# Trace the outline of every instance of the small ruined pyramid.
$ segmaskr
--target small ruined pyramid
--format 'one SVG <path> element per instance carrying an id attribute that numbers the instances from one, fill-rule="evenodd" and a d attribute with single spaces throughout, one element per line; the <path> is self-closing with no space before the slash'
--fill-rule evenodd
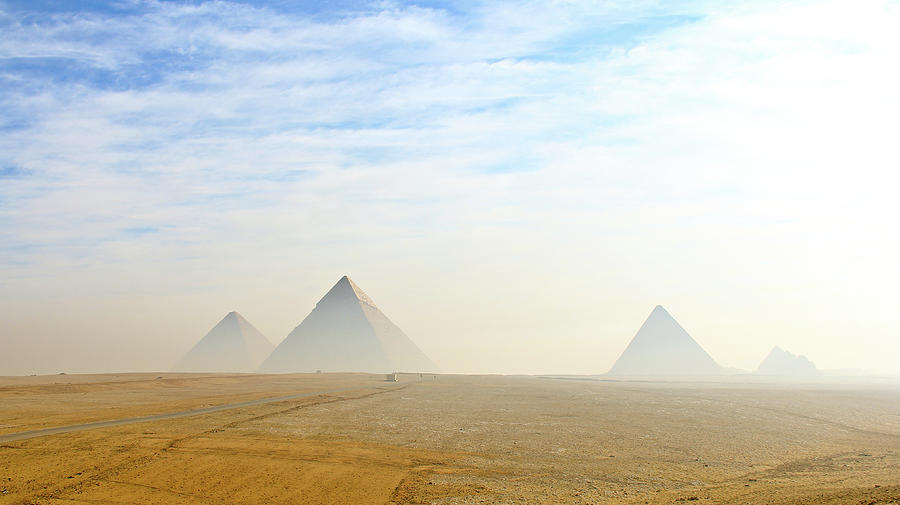
<path id="1" fill-rule="evenodd" d="M 723 370 L 710 356 L 678 323 L 662 306 L 656 306 L 609 372 L 610 375 L 684 376 L 689 375 L 713 375 L 722 374 Z"/>
<path id="2" fill-rule="evenodd" d="M 326 371 L 388 373 L 396 371 L 417 372 L 435 372 L 438 368 L 407 336 L 378 309 L 372 300 L 348 277 L 344 276 L 328 291 L 311 312 L 285 339 L 262 364 L 259 371 L 276 373 Z"/>
<path id="3" fill-rule="evenodd" d="M 239 313 L 231 311 L 194 346 L 175 367 L 178 371 L 212 372 L 254 372 L 261 362 L 271 353 L 274 345 Z"/>
<path id="4" fill-rule="evenodd" d="M 805 376 L 817 375 L 819 372 L 814 363 L 809 360 L 806 356 L 794 354 L 777 346 L 775 346 L 759 366 L 756 373 L 768 375 L 782 375 Z"/>

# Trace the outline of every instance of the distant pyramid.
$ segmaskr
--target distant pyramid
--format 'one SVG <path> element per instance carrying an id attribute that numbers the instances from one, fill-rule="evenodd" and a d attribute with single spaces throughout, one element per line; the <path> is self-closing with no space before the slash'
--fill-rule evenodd
<path id="1" fill-rule="evenodd" d="M 761 374 L 772 375 L 802 375 L 806 376 L 820 374 L 814 364 L 806 356 L 800 355 L 796 355 L 777 346 L 775 346 L 759 366 L 757 372 Z"/>
<path id="2" fill-rule="evenodd" d="M 176 366 L 176 370 L 203 372 L 254 372 L 261 362 L 271 353 L 274 345 L 241 315 L 236 312 L 230 312 L 192 348 Z"/>
<path id="3" fill-rule="evenodd" d="M 662 306 L 656 306 L 608 374 L 615 375 L 679 376 L 688 375 L 713 375 L 722 374 L 723 370 L 709 355 L 677 322 Z"/>
<path id="4" fill-rule="evenodd" d="M 262 364 L 259 371 L 272 372 L 352 371 L 359 372 L 386 373 L 396 371 L 419 372 L 437 372 L 437 367 L 412 341 L 377 308 L 372 300 L 348 277 L 344 275 L 316 305 L 312 312 L 296 327 Z"/>

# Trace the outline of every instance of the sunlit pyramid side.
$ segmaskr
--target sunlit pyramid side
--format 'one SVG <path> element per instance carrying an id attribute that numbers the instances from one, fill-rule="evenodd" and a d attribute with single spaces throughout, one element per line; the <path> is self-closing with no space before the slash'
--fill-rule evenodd
<path id="1" fill-rule="evenodd" d="M 330 371 L 386 373 L 397 371 L 416 372 L 435 372 L 438 368 L 412 341 L 405 333 L 385 316 L 368 296 L 345 275 L 326 294 L 316 305 L 310 314 L 278 346 L 259 368 L 264 372 L 295 372 Z"/>
<path id="2" fill-rule="evenodd" d="M 230 312 L 193 347 L 175 367 L 178 371 L 211 372 L 251 372 L 256 370 L 260 364 L 273 350 L 274 346 L 265 336 L 237 312 Z"/>
<path id="3" fill-rule="evenodd" d="M 662 306 L 656 306 L 609 372 L 612 375 L 680 376 L 687 375 L 715 375 L 723 373 L 723 369 L 710 356 L 680 325 Z"/>

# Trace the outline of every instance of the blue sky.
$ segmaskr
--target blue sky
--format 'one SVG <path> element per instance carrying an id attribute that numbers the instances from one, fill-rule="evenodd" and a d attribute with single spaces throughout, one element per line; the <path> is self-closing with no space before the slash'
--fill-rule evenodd
<path id="1" fill-rule="evenodd" d="M 131 326 L 149 328 L 144 314 L 163 312 L 168 323 L 132 333 L 135 367 L 158 368 L 229 310 L 237 308 L 277 343 L 335 279 L 347 272 L 375 298 L 392 301 L 390 314 L 449 370 L 485 371 L 503 356 L 498 371 L 555 371 L 567 362 L 578 372 L 604 371 L 653 305 L 664 303 L 726 365 L 752 368 L 774 344 L 807 354 L 827 367 L 889 368 L 894 365 L 839 344 L 847 333 L 870 335 L 870 345 L 884 345 L 900 328 L 883 310 L 898 299 L 883 287 L 900 281 L 889 265 L 900 247 L 883 233 L 898 209 L 892 190 L 897 159 L 892 133 L 900 106 L 895 98 L 898 2 L 423 2 L 0 2 L 0 296 L 13 328 L 45 346 L 63 324 L 103 343 Z M 547 347 L 547 334 L 564 340 L 544 362 L 507 353 L 510 343 L 525 340 L 533 348 Z M 42 307 L 68 307 L 53 325 L 37 315 Z M 472 364 L 466 355 L 479 345 L 485 362 Z M 165 344 L 149 352 L 146 341 L 162 334 Z M 442 306 L 455 306 L 453 318 L 442 314 Z"/>

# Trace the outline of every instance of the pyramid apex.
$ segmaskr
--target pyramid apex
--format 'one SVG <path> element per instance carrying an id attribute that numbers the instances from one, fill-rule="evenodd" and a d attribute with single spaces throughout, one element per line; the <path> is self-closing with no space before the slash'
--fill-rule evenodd
<path id="1" fill-rule="evenodd" d="M 669 314 L 667 310 L 661 305 L 656 305 L 652 311 L 651 312 L 651 316 L 654 314 Z"/>
<path id="2" fill-rule="evenodd" d="M 374 307 L 374 302 L 346 274 L 339 279 L 329 291 L 317 304 L 317 306 L 322 303 L 327 299 L 330 299 L 335 296 L 351 298 L 357 301 L 365 303 Z"/>

